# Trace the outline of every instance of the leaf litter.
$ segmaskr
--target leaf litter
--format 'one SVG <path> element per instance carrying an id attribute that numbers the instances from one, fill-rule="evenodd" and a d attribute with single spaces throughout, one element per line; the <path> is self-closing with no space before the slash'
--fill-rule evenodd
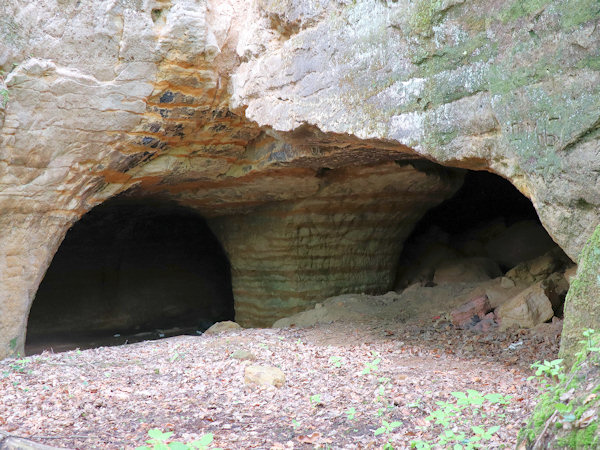
<path id="1" fill-rule="evenodd" d="M 413 440 L 433 442 L 445 428 L 455 433 L 470 432 L 470 428 L 495 431 L 484 448 L 515 447 L 517 433 L 532 410 L 538 391 L 534 381 L 527 381 L 533 361 L 556 358 L 559 337 L 522 329 L 480 334 L 454 329 L 448 322 L 434 320 L 400 322 L 377 320 L 338 322 L 301 329 L 246 329 L 214 335 L 182 336 L 115 347 L 42 354 L 0 362 L 0 430 L 47 445 L 70 448 L 134 448 L 145 443 L 149 429 L 175 432 L 171 439 L 187 443 L 212 432 L 215 447 L 234 449 L 382 448 L 389 442 L 397 449 L 409 448 Z M 454 420 L 444 428 L 429 416 L 444 404 L 456 404 L 458 393 L 470 392 L 511 396 L 507 405 L 484 402 L 463 421 Z M 245 385 L 244 370 L 250 363 L 281 368 L 287 379 L 282 387 Z M 238 351 L 250 352 L 255 359 L 239 359 L 230 357 Z"/>

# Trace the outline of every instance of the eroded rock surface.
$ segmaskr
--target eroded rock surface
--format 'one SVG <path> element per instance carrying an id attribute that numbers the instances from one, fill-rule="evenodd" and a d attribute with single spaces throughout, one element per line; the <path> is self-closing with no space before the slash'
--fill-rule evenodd
<path id="1" fill-rule="evenodd" d="M 598 147 L 600 111 L 599 13 L 590 0 L 542 1 L 537 9 L 519 2 L 408 1 L 378 2 L 363 0 L 352 2 L 201 0 L 6 1 L 0 6 L 0 241 L 0 357 L 22 352 L 28 313 L 42 277 L 68 228 L 91 208 L 118 194 L 167 199 L 196 210 L 208 221 L 230 257 L 237 321 L 243 324 L 265 324 L 315 303 L 320 298 L 347 292 L 384 292 L 393 285 L 396 260 L 405 237 L 426 210 L 452 194 L 461 183 L 461 174 L 414 161 L 427 158 L 449 166 L 493 171 L 509 179 L 533 202 L 547 231 L 573 259 L 599 221 L 600 189 Z"/>
<path id="2" fill-rule="evenodd" d="M 598 329 L 598 315 L 597 300 L 600 295 L 600 225 L 589 240 L 581 255 L 576 276 L 572 280 L 565 304 L 565 329 L 561 343 L 561 357 L 565 358 L 569 363 L 573 363 L 575 359 L 574 354 L 581 349 L 583 333 L 588 329 Z"/>

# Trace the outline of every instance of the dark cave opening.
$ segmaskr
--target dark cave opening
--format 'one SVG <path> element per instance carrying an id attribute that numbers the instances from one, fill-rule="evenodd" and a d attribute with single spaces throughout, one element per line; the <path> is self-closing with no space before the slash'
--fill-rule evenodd
<path id="1" fill-rule="evenodd" d="M 416 283 L 426 286 L 449 282 L 476 282 L 501 276 L 521 264 L 551 252 L 557 262 L 557 270 L 562 270 L 570 264 L 570 260 L 552 239 L 542 225 L 530 200 L 520 193 L 510 182 L 499 176 L 488 172 L 468 170 L 465 176 L 464 183 L 454 196 L 427 212 L 417 225 L 405 243 L 399 262 L 395 289 L 400 290 Z"/>
<path id="2" fill-rule="evenodd" d="M 123 198 L 116 198 L 107 201 L 89 212 L 69 230 L 39 287 L 29 315 L 26 348 L 28 354 L 50 349 L 55 351 L 121 344 L 182 334 L 194 334 L 202 332 L 214 322 L 234 319 L 234 312 L 230 265 L 224 251 L 204 220 L 194 212 L 171 203 Z"/>

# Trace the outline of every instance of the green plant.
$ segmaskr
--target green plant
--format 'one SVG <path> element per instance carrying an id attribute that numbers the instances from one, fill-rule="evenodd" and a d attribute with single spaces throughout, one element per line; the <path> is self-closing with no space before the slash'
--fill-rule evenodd
<path id="1" fill-rule="evenodd" d="M 352 420 L 351 421 L 355 419 L 356 409 L 353 407 L 352 407 L 345 411 L 348 420 Z"/>
<path id="2" fill-rule="evenodd" d="M 590 371 L 595 371 L 600 364 L 597 353 L 600 352 L 600 335 L 594 329 L 588 329 L 582 332 L 584 339 L 580 341 L 581 347 L 570 370 L 566 371 L 562 359 L 534 363 L 531 367 L 535 370 L 535 374 L 528 379 L 538 379 L 541 389 L 541 393 L 536 407 L 526 428 L 522 429 L 519 434 L 519 442 L 525 444 L 529 448 L 538 446 L 546 437 L 552 423 L 558 429 L 564 429 L 565 434 L 559 441 L 563 440 L 566 448 L 597 448 L 598 440 L 595 431 L 599 425 L 594 422 L 589 423 L 584 421 L 585 425 L 577 424 L 585 414 L 592 414 L 597 405 L 594 400 L 598 386 L 593 389 L 591 395 L 583 390 L 581 382 L 587 380 Z"/>
<path id="3" fill-rule="evenodd" d="M 583 352 L 585 356 L 589 352 L 600 352 L 600 348 L 598 345 L 598 343 L 594 344 L 594 340 L 598 341 L 597 340 L 595 335 L 596 331 L 593 329 L 588 329 L 583 332 L 583 335 L 586 339 L 578 342 L 584 345 Z M 600 275 L 598 275 L 598 284 L 600 284 Z"/>
<path id="4" fill-rule="evenodd" d="M 473 433 L 469 438 L 465 432 L 459 431 L 455 431 L 451 429 L 446 429 L 439 435 L 437 440 L 434 445 L 426 441 L 420 440 L 411 442 L 411 448 L 415 448 L 421 450 L 428 450 L 434 448 L 451 448 L 454 450 L 470 450 L 480 448 L 487 448 L 485 441 L 490 441 L 500 428 L 499 426 L 493 426 L 487 429 L 479 426 L 474 426 L 470 428 Z"/>
<path id="5" fill-rule="evenodd" d="M 155 428 L 148 431 L 148 435 L 151 439 L 145 441 L 152 446 L 141 446 L 136 448 L 136 450 L 166 450 L 170 449 L 179 450 L 190 450 L 197 449 L 204 450 L 208 449 L 213 440 L 213 434 L 209 433 L 202 436 L 201 438 L 190 443 L 184 443 L 175 441 L 169 442 L 170 438 L 175 433 L 171 432 L 162 432 L 159 428 Z"/>
<path id="6" fill-rule="evenodd" d="M 407 407 L 412 408 L 421 408 L 421 403 L 422 399 L 420 398 L 415 401 L 416 402 L 412 402 L 408 404 L 407 403 Z"/>
<path id="7" fill-rule="evenodd" d="M 484 396 L 479 392 L 475 390 L 468 389 L 466 393 L 464 392 L 452 392 L 451 395 L 457 398 L 457 405 L 462 406 L 460 405 L 469 406 L 480 406 L 484 404 L 485 400 Z"/>
<path id="8" fill-rule="evenodd" d="M 24 359 L 17 359 L 12 362 L 8 365 L 9 370 L 2 371 L 2 378 L 6 378 L 12 373 L 26 373 L 26 369 L 31 360 L 26 358 Z M 31 371 L 27 371 L 27 373 L 31 373 Z"/>
<path id="9" fill-rule="evenodd" d="M 374 431 L 374 435 L 377 436 L 383 434 L 389 435 L 395 428 L 402 426 L 402 422 L 398 421 L 388 422 L 386 420 L 382 420 L 382 425 Z M 394 448 L 389 439 L 383 446 L 383 450 L 393 450 Z"/>
<path id="10" fill-rule="evenodd" d="M 474 436 L 470 440 L 472 442 L 490 440 L 493 436 L 495 434 L 500 430 L 500 426 L 493 426 L 487 429 L 479 426 L 473 426 L 472 429 Z"/>
<path id="11" fill-rule="evenodd" d="M 171 356 L 170 355 L 169 362 L 171 362 L 172 363 L 180 359 L 182 359 L 186 356 L 185 355 L 179 352 L 178 349 L 179 348 L 176 348 Z"/>
<path id="12" fill-rule="evenodd" d="M 376 352 L 372 352 L 372 356 L 375 358 L 371 361 L 366 363 L 365 367 L 361 373 L 361 375 L 366 375 L 372 373 L 370 372 L 375 372 L 378 370 L 378 366 L 381 361 L 381 359 Z"/>
<path id="13" fill-rule="evenodd" d="M 329 363 L 333 365 L 334 367 L 339 368 L 343 366 L 345 364 L 344 359 L 338 356 L 331 356 L 329 359 Z"/>
<path id="14" fill-rule="evenodd" d="M 472 425 L 473 420 L 496 420 L 505 416 L 494 411 L 487 416 L 480 411 L 486 403 L 503 406 L 509 404 L 511 397 L 496 393 L 483 394 L 478 391 L 469 389 L 465 392 L 451 392 L 451 401 L 441 401 L 435 402 L 440 408 L 434 410 L 424 419 L 439 427 L 440 431 L 436 439 L 431 441 L 417 440 L 411 441 L 411 447 L 424 450 L 440 447 L 444 448 L 461 449 L 467 450 L 487 447 L 486 442 L 493 438 L 501 427 L 495 424 L 488 427 L 481 425 Z"/>
<path id="15" fill-rule="evenodd" d="M 531 365 L 531 368 L 536 370 L 535 375 L 528 377 L 528 380 L 537 379 L 544 389 L 551 390 L 555 389 L 560 382 L 564 380 L 565 376 L 564 369 L 562 365 L 563 359 L 556 359 L 551 361 L 544 360 L 543 362 L 538 361 Z"/>
<path id="16" fill-rule="evenodd" d="M 376 436 L 384 433 L 388 434 L 392 432 L 394 428 L 400 427 L 403 423 L 399 421 L 395 421 L 390 423 L 386 422 L 388 421 L 382 420 L 382 426 L 378 428 L 373 432 Z"/>
<path id="17" fill-rule="evenodd" d="M 321 398 L 321 394 L 315 394 L 310 396 L 310 401 L 311 405 L 316 406 L 322 404 Z"/>
<path id="18" fill-rule="evenodd" d="M 23 373 L 25 372 L 25 369 L 30 362 L 30 360 L 26 359 L 18 359 L 9 365 L 13 371 Z"/>

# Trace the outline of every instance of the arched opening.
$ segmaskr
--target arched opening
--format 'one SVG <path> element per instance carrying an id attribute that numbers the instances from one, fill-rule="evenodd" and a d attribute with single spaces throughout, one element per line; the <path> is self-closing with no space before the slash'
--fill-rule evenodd
<path id="1" fill-rule="evenodd" d="M 540 256 L 558 247 L 543 227 L 531 202 L 516 189 L 511 183 L 497 175 L 486 172 L 467 171 L 463 185 L 454 196 L 429 211 L 418 223 L 405 244 L 401 257 L 396 287 L 403 288 L 414 282 L 435 283 L 436 275 L 441 276 L 440 266 L 445 265 L 450 261 L 457 263 L 473 257 L 482 268 L 481 277 L 486 279 L 486 272 L 491 278 L 505 273 L 520 263 Z M 469 273 L 454 281 L 476 281 L 477 274 Z"/>
<path id="2" fill-rule="evenodd" d="M 202 217 L 189 210 L 172 203 L 119 197 L 108 201 L 92 210 L 70 229 L 55 256 L 40 286 L 30 312 L 28 323 L 26 353 L 35 353 L 46 349 L 61 350 L 119 344 L 180 334 L 194 334 L 203 331 L 216 321 L 233 320 L 234 313 L 229 262 L 220 244 Z"/>
<path id="3" fill-rule="evenodd" d="M 540 321 L 548 321 L 553 318 L 562 318 L 564 300 L 568 287 L 568 277 L 564 273 L 573 263 L 548 234 L 540 222 L 532 203 L 508 181 L 492 173 L 468 171 L 462 186 L 455 195 L 429 211 L 417 224 L 405 243 L 399 262 L 395 290 L 399 292 L 413 293 L 423 311 L 433 311 L 435 303 L 441 300 L 450 302 L 447 311 L 476 296 L 473 292 L 479 292 L 486 297 L 485 310 L 498 312 L 498 307 L 514 299 L 527 303 L 521 310 L 517 300 L 510 304 L 513 309 L 505 315 L 524 313 L 515 320 L 524 327 L 529 319 L 527 309 L 539 307 L 534 302 L 545 302 L 552 307 Z"/>

